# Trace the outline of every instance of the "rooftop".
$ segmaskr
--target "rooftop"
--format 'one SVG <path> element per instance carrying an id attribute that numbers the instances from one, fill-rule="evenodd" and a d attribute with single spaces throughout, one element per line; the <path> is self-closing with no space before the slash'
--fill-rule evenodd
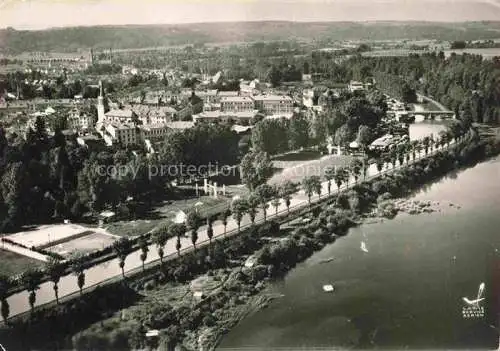
<path id="1" fill-rule="evenodd" d="M 194 116 L 192 117 L 207 118 L 218 118 L 221 116 L 221 112 L 219 111 L 205 111 L 201 113 Z"/>
<path id="2" fill-rule="evenodd" d="M 253 99 L 257 101 L 287 101 L 292 102 L 292 98 L 290 96 L 280 95 L 260 95 L 258 96 L 254 96 Z"/>
<path id="3" fill-rule="evenodd" d="M 170 122 L 166 124 L 167 127 L 173 129 L 188 129 L 194 127 L 194 122 L 190 121 L 176 121 L 174 122 Z"/>
<path id="4" fill-rule="evenodd" d="M 164 129 L 168 128 L 167 124 L 159 123 L 155 124 L 149 124 L 141 125 L 140 128 L 144 130 L 159 129 Z"/>
<path id="5" fill-rule="evenodd" d="M 225 96 L 221 98 L 221 102 L 253 102 L 253 101 L 251 97 L 235 96 Z"/>
<path id="6" fill-rule="evenodd" d="M 219 91 L 218 94 L 219 96 L 224 97 L 238 96 L 239 94 L 239 92 L 237 91 Z"/>
<path id="7" fill-rule="evenodd" d="M 258 110 L 254 110 L 253 111 L 249 111 L 229 112 L 222 112 L 221 115 L 227 117 L 246 118 L 251 118 L 255 117 L 258 113 Z"/>
<path id="8" fill-rule="evenodd" d="M 131 124 L 113 123 L 108 124 L 108 125 L 116 129 L 120 130 L 124 130 L 135 129 L 136 127 L 135 125 Z"/>
<path id="9" fill-rule="evenodd" d="M 218 94 L 218 90 L 214 89 L 210 90 L 202 91 L 195 91 L 195 95 L 196 95 L 200 97 L 205 96 L 216 96 Z"/>
<path id="10" fill-rule="evenodd" d="M 127 110 L 113 109 L 115 110 L 111 110 L 104 114 L 107 116 L 116 117 L 128 118 L 132 118 L 133 114 L 132 110 L 126 109 Z"/>

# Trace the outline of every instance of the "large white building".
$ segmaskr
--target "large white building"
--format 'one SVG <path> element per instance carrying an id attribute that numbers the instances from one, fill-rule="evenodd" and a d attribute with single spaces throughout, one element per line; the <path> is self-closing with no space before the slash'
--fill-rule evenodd
<path id="1" fill-rule="evenodd" d="M 166 124 L 147 124 L 149 125 L 144 125 L 140 126 L 140 128 L 141 138 L 144 140 L 148 140 L 152 141 L 163 140 L 167 134 L 170 129 Z"/>
<path id="2" fill-rule="evenodd" d="M 193 116 L 193 120 L 198 123 L 199 122 L 206 122 L 210 123 L 214 122 L 227 121 L 231 120 L 237 123 L 250 123 L 258 114 L 258 110 L 251 110 L 249 111 L 241 111 L 237 112 L 225 111 L 226 112 L 218 111 L 205 111 L 199 114 Z"/>
<path id="3" fill-rule="evenodd" d="M 104 139 L 107 145 L 112 145 L 116 143 L 119 143 L 123 145 L 136 144 L 140 141 L 140 136 L 139 129 L 135 125 L 131 124 L 108 123 L 104 125 L 104 130 L 102 133 Z"/>
<path id="4" fill-rule="evenodd" d="M 251 97 L 235 96 L 230 96 L 226 97 L 221 97 L 221 112 L 239 112 L 252 111 L 255 109 L 254 105 L 254 101 Z"/>
<path id="5" fill-rule="evenodd" d="M 291 117 L 294 111 L 293 106 L 293 102 L 292 98 L 288 96 L 270 95 L 262 95 L 258 96 L 254 96 L 253 98 L 255 102 L 254 108 L 264 113 L 265 115 L 277 117 Z"/>

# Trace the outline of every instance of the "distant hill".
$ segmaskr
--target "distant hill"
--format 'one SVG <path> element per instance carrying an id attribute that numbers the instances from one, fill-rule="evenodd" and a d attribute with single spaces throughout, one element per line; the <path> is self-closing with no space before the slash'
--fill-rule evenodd
<path id="1" fill-rule="evenodd" d="M 302 40 L 387 40 L 402 39 L 423 40 L 427 39 L 452 40 L 468 40 L 500 38 L 500 22 L 433 23 L 429 22 L 315 22 L 309 23 L 301 22 L 267 21 L 265 22 L 216 23 L 168 25 L 137 25 L 113 26 L 75 27 L 30 31 L 9 28 L 0 30 L 0 52 L 7 54 L 15 54 L 28 51 L 40 51 L 73 52 L 79 49 L 98 48 L 112 48 L 116 49 L 153 47 L 202 43 L 242 42 L 295 39 Z"/>

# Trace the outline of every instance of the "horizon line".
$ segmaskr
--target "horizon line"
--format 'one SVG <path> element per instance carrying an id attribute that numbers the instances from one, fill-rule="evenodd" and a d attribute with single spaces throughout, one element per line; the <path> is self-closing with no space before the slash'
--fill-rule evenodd
<path id="1" fill-rule="evenodd" d="M 289 23 L 312 24 L 328 24 L 332 23 L 359 24 L 381 24 L 385 23 L 404 24 L 451 24 L 484 23 L 500 23 L 500 20 L 451 20 L 447 21 L 405 20 L 324 20 L 320 21 L 298 20 L 264 19 L 266 20 L 231 20 L 188 22 L 178 23 L 136 23 L 114 24 L 97 24 L 89 25 L 79 24 L 81 25 L 54 26 L 35 28 L 24 28 L 17 26 L 12 26 L 0 27 L 0 30 L 31 31 L 40 31 L 57 30 L 73 28 L 92 28 L 107 27 L 109 28 L 132 27 L 177 26 L 202 25 L 233 24 L 264 23 Z"/>

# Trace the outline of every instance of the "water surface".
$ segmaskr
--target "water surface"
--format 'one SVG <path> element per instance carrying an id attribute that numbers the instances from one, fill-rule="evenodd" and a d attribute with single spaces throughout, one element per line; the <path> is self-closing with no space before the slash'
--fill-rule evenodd
<path id="1" fill-rule="evenodd" d="M 447 177 L 419 191 L 414 198 L 418 200 L 440 201 L 441 212 L 414 216 L 400 215 L 393 220 L 364 225 L 351 230 L 347 236 L 328 246 L 290 272 L 283 280 L 272 285 L 271 289 L 284 295 L 267 308 L 245 319 L 224 338 L 219 349 L 246 347 L 274 349 L 281 347 L 310 349 L 315 347 L 388 348 L 427 349 L 431 348 L 464 349 L 478 348 L 491 349 L 498 347 L 498 336 L 495 328 L 498 320 L 498 298 L 500 290 L 500 157 Z M 463 297 L 475 298 L 480 282 L 486 282 L 485 317 L 477 319 L 462 318 Z M 325 293 L 322 289 L 323 284 L 334 284 L 335 293 Z M 365 242 L 369 252 L 364 254 L 360 249 L 361 240 Z M 335 258 L 330 263 L 321 263 L 330 258 Z M 449 206 L 450 202 L 459 206 Z"/>

